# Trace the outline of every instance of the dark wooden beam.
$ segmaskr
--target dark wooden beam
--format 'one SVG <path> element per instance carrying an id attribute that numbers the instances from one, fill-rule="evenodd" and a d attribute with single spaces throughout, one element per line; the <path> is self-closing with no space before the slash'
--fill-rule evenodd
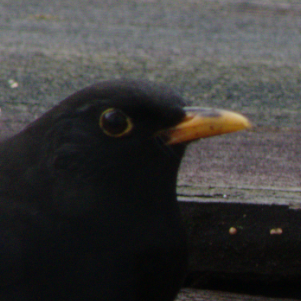
<path id="1" fill-rule="evenodd" d="M 178 189 L 180 205 L 189 236 L 189 249 L 190 253 L 189 270 L 186 285 L 195 287 L 233 291 L 254 294 L 260 294 L 270 296 L 301 298 L 301 289 L 299 285 L 301 278 L 301 231 L 300 222 L 301 218 L 300 203 L 300 189 L 281 189 L 239 188 L 227 188 L 217 187 L 206 188 L 185 186 Z M 262 201 L 262 203 L 257 202 L 261 195 Z"/>

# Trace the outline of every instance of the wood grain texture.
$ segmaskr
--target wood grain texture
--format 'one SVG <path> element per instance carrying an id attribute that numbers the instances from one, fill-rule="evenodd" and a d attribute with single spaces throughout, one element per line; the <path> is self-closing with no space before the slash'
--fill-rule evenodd
<path id="1" fill-rule="evenodd" d="M 186 301 L 190 300 L 197 301 L 230 301 L 228 300 L 235 301 L 290 301 L 288 300 L 292 301 L 295 299 L 271 298 L 258 296 L 254 296 L 238 294 L 216 291 L 201 290 L 189 289 L 183 289 L 178 296 L 177 301 Z"/>

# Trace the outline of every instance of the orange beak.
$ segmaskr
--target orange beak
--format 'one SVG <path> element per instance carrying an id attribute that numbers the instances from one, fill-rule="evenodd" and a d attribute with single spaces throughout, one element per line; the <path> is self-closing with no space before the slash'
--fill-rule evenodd
<path id="1" fill-rule="evenodd" d="M 186 115 L 180 123 L 173 127 L 160 131 L 158 134 L 164 138 L 167 144 L 171 145 L 175 144 L 188 142 L 199 139 L 233 132 L 251 128 L 251 124 L 246 117 L 242 116 L 241 114 L 229 111 L 208 108 L 194 107 L 185 107 Z"/>

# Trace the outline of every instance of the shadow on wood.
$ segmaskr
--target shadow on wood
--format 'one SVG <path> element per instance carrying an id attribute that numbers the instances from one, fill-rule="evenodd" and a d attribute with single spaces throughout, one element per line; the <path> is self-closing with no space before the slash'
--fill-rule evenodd
<path id="1" fill-rule="evenodd" d="M 220 199 L 210 203 L 202 198 L 198 202 L 186 196 L 181 198 L 180 204 L 189 235 L 190 260 L 189 267 L 189 274 L 186 280 L 186 285 L 191 287 L 222 290 L 251 294 L 263 295 L 274 297 L 301 298 L 300 282 L 301 278 L 301 229 L 300 225 L 301 215 L 298 204 L 288 205 L 275 205 L 244 203 L 232 203 L 223 201 L 224 193 L 218 194 Z"/>

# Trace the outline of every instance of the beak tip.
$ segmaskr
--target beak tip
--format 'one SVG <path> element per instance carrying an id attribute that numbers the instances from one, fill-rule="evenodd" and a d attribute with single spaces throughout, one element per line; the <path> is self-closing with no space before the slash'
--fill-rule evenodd
<path id="1" fill-rule="evenodd" d="M 245 130 L 245 129 L 247 130 L 252 128 L 253 126 L 249 119 L 246 117 L 238 113 L 234 113 L 236 116 L 238 118 L 236 119 L 241 121 L 241 128 L 237 130 Z"/>

